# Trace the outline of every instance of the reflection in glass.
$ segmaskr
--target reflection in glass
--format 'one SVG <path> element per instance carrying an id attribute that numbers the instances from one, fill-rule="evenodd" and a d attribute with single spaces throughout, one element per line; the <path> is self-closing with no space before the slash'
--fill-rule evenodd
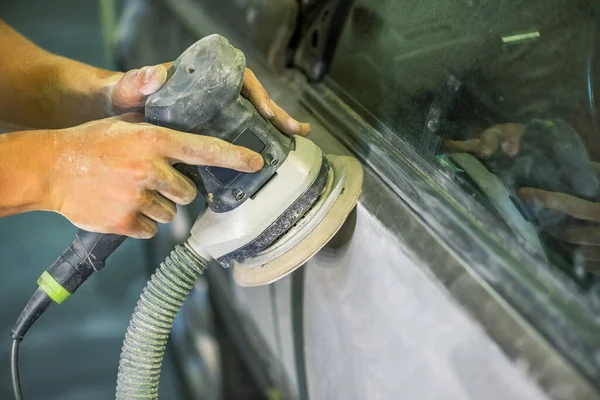
<path id="1" fill-rule="evenodd" d="M 356 0 L 336 50 L 328 84 L 373 123 L 384 125 L 399 135 L 424 157 L 444 170 L 492 212 L 512 231 L 548 260 L 585 287 L 594 283 L 600 273 L 600 191 L 596 174 L 600 169 L 600 144 L 596 109 L 600 62 L 596 52 L 600 13 L 592 0 L 402 0 Z"/>

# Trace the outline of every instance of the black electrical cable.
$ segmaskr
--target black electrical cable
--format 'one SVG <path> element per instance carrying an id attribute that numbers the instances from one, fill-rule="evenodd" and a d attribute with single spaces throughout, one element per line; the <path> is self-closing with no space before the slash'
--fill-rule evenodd
<path id="1" fill-rule="evenodd" d="M 38 282 L 40 286 L 34 293 L 21 313 L 10 334 L 14 341 L 11 356 L 11 371 L 14 394 L 17 400 L 23 400 L 18 371 L 18 351 L 19 345 L 28 331 L 38 318 L 53 304 L 59 304 L 76 291 L 94 272 L 103 269 L 106 260 L 125 240 L 127 236 L 93 233 L 80 229 L 71 243 L 63 252 L 59 258 L 45 271 Z"/>
<path id="2" fill-rule="evenodd" d="M 11 355 L 11 375 L 14 397 L 17 400 L 23 400 L 23 397 L 20 382 L 20 378 L 18 368 L 18 358 L 19 346 L 25 335 L 29 329 L 38 318 L 49 306 L 53 304 L 53 300 L 42 290 L 38 288 L 25 307 L 10 333 L 13 340 Z"/>
<path id="3" fill-rule="evenodd" d="M 15 400 L 23 400 L 23 397 L 21 388 L 19 372 L 18 367 L 18 358 L 20 341 L 16 339 L 13 339 L 12 349 L 11 354 L 11 373 L 12 383 L 14 395 Z"/>

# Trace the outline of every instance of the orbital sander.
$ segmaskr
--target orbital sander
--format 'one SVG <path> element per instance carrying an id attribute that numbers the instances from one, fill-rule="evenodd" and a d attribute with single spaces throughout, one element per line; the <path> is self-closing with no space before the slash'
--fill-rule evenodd
<path id="1" fill-rule="evenodd" d="M 326 155 L 309 139 L 284 135 L 259 113 L 249 101 L 240 95 L 246 66 L 244 55 L 220 35 L 211 35 L 200 40 L 187 49 L 169 69 L 165 85 L 147 99 L 145 110 L 147 122 L 181 131 L 215 137 L 260 153 L 265 161 L 262 169 L 255 173 L 246 173 L 218 167 L 178 165 L 174 166 L 193 180 L 201 193 L 205 195 L 207 206 L 194 223 L 189 240 L 175 248 L 155 272 L 144 289 L 130 321 L 121 354 L 116 395 L 118 399 L 157 399 L 161 365 L 165 347 L 174 319 L 197 280 L 212 260 L 232 270 L 235 281 L 242 286 L 254 286 L 272 283 L 300 267 L 334 236 L 355 206 L 362 188 L 363 172 L 361 164 L 353 157 Z M 72 243 L 38 281 L 40 286 L 24 310 L 11 333 L 13 339 L 13 383 L 16 398 L 20 398 L 17 363 L 18 344 L 34 321 L 52 304 L 64 301 L 94 272 L 102 268 L 106 259 L 123 241 L 124 237 L 91 233 L 80 230 Z"/>
<path id="2" fill-rule="evenodd" d="M 198 218 L 192 229 L 188 245 L 199 255 L 206 259 L 216 259 L 222 266 L 234 268 L 234 277 L 240 285 L 250 286 L 270 283 L 289 273 L 302 264 L 323 246 L 340 227 L 356 203 L 362 186 L 362 166 L 352 157 L 327 156 L 311 141 L 302 137 L 290 137 L 283 134 L 261 116 L 251 103 L 240 95 L 246 66 L 243 53 L 231 46 L 224 37 L 213 35 L 200 40 L 183 53 L 169 70 L 167 83 L 157 92 L 149 97 L 146 104 L 146 117 L 149 122 L 181 131 L 205 134 L 225 140 L 233 144 L 247 147 L 261 154 L 265 161 L 264 169 L 255 173 L 244 173 L 217 167 L 199 167 L 197 171 L 205 191 L 208 207 Z"/>

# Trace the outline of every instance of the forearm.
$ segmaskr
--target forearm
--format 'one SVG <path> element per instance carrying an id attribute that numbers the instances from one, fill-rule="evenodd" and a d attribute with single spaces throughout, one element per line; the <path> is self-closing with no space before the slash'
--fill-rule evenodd
<path id="1" fill-rule="evenodd" d="M 112 114 L 110 98 L 111 87 L 119 79 L 122 74 L 100 69 L 46 52 L 20 35 L 0 20 L 0 62 L 2 69 L 0 76 L 0 120 L 5 125 L 32 128 L 59 128 L 77 125 L 87 121 L 106 117 Z"/>
<path id="2" fill-rule="evenodd" d="M 0 135 L 0 217 L 35 210 L 51 210 L 51 179 L 54 153 L 53 142 L 54 135 L 46 131 L 32 131 L 8 133 Z"/>

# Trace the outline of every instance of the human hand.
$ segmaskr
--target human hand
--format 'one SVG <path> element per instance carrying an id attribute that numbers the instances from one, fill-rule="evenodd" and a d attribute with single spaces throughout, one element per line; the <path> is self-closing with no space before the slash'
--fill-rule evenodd
<path id="1" fill-rule="evenodd" d="M 196 188 L 192 182 L 173 168 L 174 163 L 217 166 L 252 172 L 259 171 L 264 162 L 257 153 L 212 137 L 187 134 L 141 122 L 142 116 L 134 113 L 91 122 L 72 128 L 48 132 L 53 135 L 51 148 L 43 150 L 52 153 L 53 167 L 48 173 L 50 185 L 47 208 L 62 214 L 78 227 L 92 232 L 121 234 L 138 238 L 151 238 L 157 231 L 157 223 L 169 223 L 175 216 L 177 204 L 187 205 L 195 198 Z"/>
<path id="2" fill-rule="evenodd" d="M 557 211 L 576 218 L 574 223 L 554 229 L 549 233 L 563 242 L 565 248 L 573 254 L 575 262 L 581 262 L 588 271 L 600 274 L 600 203 L 585 200 L 567 194 L 547 191 L 533 188 L 523 188 L 518 191 L 521 198 L 535 206 Z"/>
<path id="3" fill-rule="evenodd" d="M 519 197 L 539 209 L 543 208 L 549 210 L 556 211 L 568 217 L 556 226 L 549 227 L 545 232 L 557 238 L 565 249 L 574 255 L 574 260 L 583 264 L 586 269 L 600 273 L 600 203 L 583 199 L 569 194 L 527 187 L 518 189 Z M 525 130 L 525 125 L 510 123 L 494 126 L 484 131 L 479 138 L 463 141 L 446 141 L 448 148 L 452 151 L 473 153 L 479 157 L 485 159 L 489 158 L 500 149 L 508 156 L 518 155 Z M 598 176 L 600 171 L 599 164 L 592 162 L 591 165 Z"/>
<path id="4" fill-rule="evenodd" d="M 161 88 L 167 79 L 167 68 L 173 63 L 166 63 L 153 66 L 147 66 L 140 69 L 135 69 L 114 77 L 108 91 L 109 97 L 109 115 L 119 115 L 130 112 L 142 113 L 147 97 Z M 252 102 L 261 115 L 268 120 L 276 127 L 285 134 L 307 136 L 310 131 L 310 125 L 306 123 L 301 123 L 294 119 L 276 104 L 272 101 L 264 88 L 250 69 L 246 69 L 241 94 Z"/>
<path id="5" fill-rule="evenodd" d="M 519 152 L 519 145 L 522 137 L 525 132 L 525 125 L 516 123 L 506 123 L 492 126 L 484 131 L 479 138 L 471 139 L 464 141 L 459 141 L 447 140 L 445 143 L 449 150 L 455 152 L 467 152 L 472 153 L 483 159 L 489 158 L 500 148 L 505 155 L 514 156 Z"/>

